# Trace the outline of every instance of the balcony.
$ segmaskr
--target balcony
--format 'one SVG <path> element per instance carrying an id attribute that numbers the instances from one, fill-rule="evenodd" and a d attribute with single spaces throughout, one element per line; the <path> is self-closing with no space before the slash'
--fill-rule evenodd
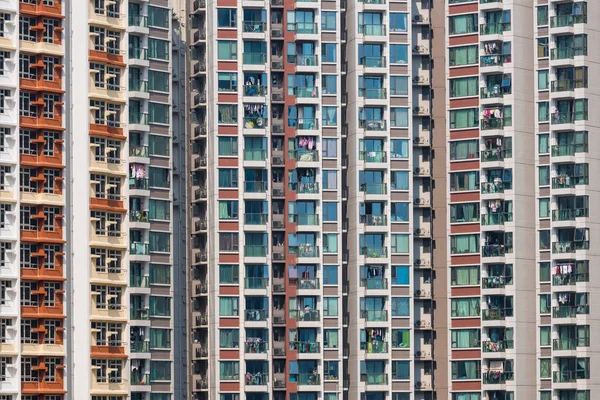
<path id="1" fill-rule="evenodd" d="M 321 375 L 317 373 L 301 373 L 296 375 L 290 374 L 290 381 L 293 382 L 295 377 L 298 385 L 319 386 L 321 383 Z"/>
<path id="2" fill-rule="evenodd" d="M 502 161 L 508 158 L 512 158 L 512 149 L 492 149 L 490 150 L 485 150 L 481 151 L 481 162 L 487 162 Z"/>
<path id="3" fill-rule="evenodd" d="M 244 96 L 255 97 L 262 97 L 266 96 L 267 92 L 267 86 L 261 85 L 245 85 L 243 86 L 244 90 Z"/>
<path id="4" fill-rule="evenodd" d="M 289 214 L 290 223 L 291 222 L 293 222 L 299 225 L 302 225 L 315 226 L 319 225 L 319 215 L 317 214 Z"/>
<path id="5" fill-rule="evenodd" d="M 387 310 L 361 310 L 360 313 L 360 317 L 368 322 L 383 322 L 388 321 L 388 314 Z"/>
<path id="6" fill-rule="evenodd" d="M 149 277 L 147 276 L 143 276 L 130 274 L 130 287 L 137 288 L 148 288 L 149 286 Z"/>
<path id="7" fill-rule="evenodd" d="M 130 47 L 129 50 L 129 59 L 132 60 L 138 60 L 147 61 L 148 59 L 148 49 L 144 48 L 134 47 Z"/>
<path id="8" fill-rule="evenodd" d="M 492 118 L 494 119 L 481 120 L 480 130 L 499 130 L 504 129 L 505 126 L 511 126 L 507 124 L 506 125 L 504 120 L 500 118 Z"/>
<path id="9" fill-rule="evenodd" d="M 287 23 L 287 31 L 294 32 L 297 34 L 318 34 L 318 26 L 316 23 L 308 22 L 297 22 L 295 23 Z"/>
<path id="10" fill-rule="evenodd" d="M 389 347 L 387 342 L 376 341 L 374 342 L 362 343 L 360 344 L 360 348 L 364 350 L 366 354 L 387 354 L 388 352 L 388 347 Z"/>
<path id="11" fill-rule="evenodd" d="M 589 282 L 589 272 L 583 272 L 577 273 L 573 272 L 568 274 L 557 274 L 553 275 L 553 285 L 558 286 L 569 286 L 574 285 L 579 282 Z"/>
<path id="12" fill-rule="evenodd" d="M 491 353 L 504 352 L 508 349 L 514 349 L 514 340 L 506 340 L 492 341 L 488 340 L 482 342 L 482 351 L 485 353 Z"/>
<path id="13" fill-rule="evenodd" d="M 588 368 L 583 370 L 579 370 L 575 371 L 573 370 L 553 371 L 553 383 L 574 383 L 581 379 L 590 379 L 590 372 Z"/>
<path id="14" fill-rule="evenodd" d="M 499 321 L 504 320 L 506 316 L 510 316 L 512 310 L 507 310 L 499 308 L 496 308 L 492 309 L 487 309 L 481 310 L 482 320 L 485 321 Z M 506 312 L 509 311 L 509 313 Z"/>
<path id="15" fill-rule="evenodd" d="M 302 66 L 313 67 L 318 66 L 318 55 L 302 54 L 287 54 L 287 62 L 291 64 L 295 64 L 298 66 Z"/>
<path id="16" fill-rule="evenodd" d="M 512 63 L 512 55 L 509 53 L 505 54 L 491 54 L 485 55 L 480 57 L 480 67 L 497 67 L 502 66 L 507 63 Z"/>
<path id="17" fill-rule="evenodd" d="M 264 373 L 258 372 L 253 374 L 249 372 L 247 372 L 245 378 L 245 382 L 246 386 L 260 386 L 267 385 L 269 381 L 269 375 L 268 373 Z"/>
<path id="18" fill-rule="evenodd" d="M 514 372 L 492 371 L 487 371 L 482 374 L 483 378 L 483 384 L 504 384 L 508 381 L 514 380 Z"/>
<path id="19" fill-rule="evenodd" d="M 130 245 L 130 255 L 137 256 L 145 256 L 149 255 L 149 245 L 148 243 L 140 242 L 131 242 Z"/>
<path id="20" fill-rule="evenodd" d="M 295 255 L 298 257 L 319 257 L 319 247 L 311 244 L 303 244 L 296 246 L 289 246 L 288 251 L 289 249 L 289 254 Z"/>
<path id="21" fill-rule="evenodd" d="M 313 182 L 301 182 L 297 184 L 297 189 L 296 189 L 298 194 L 318 194 L 319 192 L 319 183 Z"/>
<path id="22" fill-rule="evenodd" d="M 266 257 L 267 253 L 267 247 L 262 245 L 245 245 L 244 248 L 244 256 L 247 257 Z"/>
<path id="23" fill-rule="evenodd" d="M 134 353 L 149 353 L 150 351 L 150 342 L 148 341 L 132 341 L 131 344 L 131 352 Z"/>
<path id="24" fill-rule="evenodd" d="M 266 129 L 266 128 L 268 124 L 268 119 L 260 116 L 245 116 L 243 122 L 244 120 L 244 129 Z"/>
<path id="25" fill-rule="evenodd" d="M 503 225 L 507 222 L 513 222 L 513 214 L 509 212 L 505 212 L 503 213 L 495 213 L 485 214 L 481 216 L 481 221 L 482 225 L 486 226 L 493 225 Z"/>
<path id="26" fill-rule="evenodd" d="M 568 27 L 572 27 L 576 24 L 587 23 L 587 14 L 582 14 L 576 15 L 570 14 L 568 15 L 562 15 L 550 17 L 550 27 L 553 28 Z"/>
<path id="27" fill-rule="evenodd" d="M 386 66 L 386 57 L 381 56 L 377 57 L 371 56 L 362 56 L 359 61 L 359 65 L 362 65 L 363 67 L 370 68 L 385 68 Z"/>
<path id="28" fill-rule="evenodd" d="M 363 129 L 366 131 L 373 131 L 377 132 L 386 131 L 387 129 L 387 125 L 385 120 L 373 119 L 375 120 L 359 120 L 359 128 Z"/>
<path id="29" fill-rule="evenodd" d="M 368 214 L 364 215 L 360 215 L 360 221 L 367 226 L 387 226 L 387 216 L 385 215 Z"/>
<path id="30" fill-rule="evenodd" d="M 129 213 L 129 221 L 132 222 L 148 223 L 149 221 L 148 217 L 150 213 L 146 210 L 130 210 Z"/>
<path id="31" fill-rule="evenodd" d="M 265 33 L 266 31 L 266 22 L 262 21 L 244 21 L 243 24 L 243 32 L 246 33 Z"/>
<path id="32" fill-rule="evenodd" d="M 318 88 L 314 86 L 298 86 L 293 88 L 293 95 L 299 98 L 318 98 L 319 96 Z"/>
<path id="33" fill-rule="evenodd" d="M 141 157 L 145 158 L 149 157 L 148 148 L 148 146 L 143 145 L 141 146 L 131 146 L 129 149 L 129 153 L 130 157 Z"/>
<path id="34" fill-rule="evenodd" d="M 361 255 L 362 255 L 368 258 L 386 258 L 387 256 L 387 248 L 385 247 L 381 247 L 367 246 L 361 248 Z"/>
<path id="35" fill-rule="evenodd" d="M 297 341 L 289 341 L 289 348 L 302 354 L 317 354 L 321 352 L 320 343 L 314 341 L 307 341 L 303 342 Z"/>
<path id="36" fill-rule="evenodd" d="M 510 185 L 506 185 L 502 182 L 487 182 L 485 183 L 481 183 L 481 194 L 487 194 L 504 193 L 505 189 L 511 189 Z"/>
<path id="37" fill-rule="evenodd" d="M 582 337 L 584 338 L 576 338 L 572 337 L 570 338 L 564 338 L 553 339 L 553 350 L 563 351 L 570 350 L 577 350 L 578 347 L 590 347 L 590 338 Z"/>
<path id="38" fill-rule="evenodd" d="M 551 149 L 553 158 L 554 157 L 569 156 L 573 156 L 577 153 L 583 152 L 588 153 L 588 142 L 585 143 L 581 143 L 565 145 L 553 145 Z"/>
<path id="39" fill-rule="evenodd" d="M 149 385 L 150 383 L 150 374 L 148 373 L 134 373 L 132 372 L 130 377 L 131 381 L 131 385 L 137 385 L 135 386 L 144 385 Z"/>
<path id="40" fill-rule="evenodd" d="M 245 224 L 250 225 L 266 225 L 268 221 L 268 214 L 264 213 L 244 213 L 244 218 Z"/>
<path id="41" fill-rule="evenodd" d="M 359 154 L 359 158 L 367 163 L 383 163 L 387 162 L 387 152 L 383 151 L 361 151 Z"/>
<path id="42" fill-rule="evenodd" d="M 264 277 L 246 277 L 245 280 L 245 289 L 265 289 L 268 287 L 269 279 Z"/>
<path id="43" fill-rule="evenodd" d="M 552 189 L 564 189 L 573 188 L 577 185 L 585 185 L 589 184 L 589 175 L 577 176 L 572 176 L 564 174 L 557 177 L 552 177 Z"/>
<path id="44" fill-rule="evenodd" d="M 128 17 L 128 25 L 129 27 L 148 28 L 148 16 L 130 14 Z"/>
<path id="45" fill-rule="evenodd" d="M 243 53 L 243 64 L 250 65 L 262 65 L 262 66 L 266 65 L 267 61 L 267 55 L 263 53 Z"/>
<path id="46" fill-rule="evenodd" d="M 577 209 L 566 209 L 552 210 L 552 221 L 573 221 L 577 218 L 582 218 L 589 217 L 589 208 L 579 208 Z"/>
<path id="47" fill-rule="evenodd" d="M 486 245 L 482 246 L 481 252 L 483 257 L 502 257 L 506 255 L 504 254 L 509 254 L 513 252 L 512 246 L 506 246 L 502 244 L 494 244 L 492 245 Z"/>
<path id="48" fill-rule="evenodd" d="M 143 308 L 132 308 L 130 311 L 130 319 L 133 320 L 141 321 L 145 321 L 149 320 L 149 309 Z"/>
<path id="49" fill-rule="evenodd" d="M 268 182 L 266 181 L 245 181 L 244 183 L 245 189 L 244 187 L 245 192 L 250 193 L 266 193 L 268 188 Z"/>
<path id="50" fill-rule="evenodd" d="M 371 194 L 380 195 L 387 194 L 387 184 L 383 183 L 364 183 L 360 184 L 360 191 L 365 193 L 366 194 Z"/>
<path id="51" fill-rule="evenodd" d="M 386 25 L 382 24 L 363 24 L 358 26 L 358 33 L 367 36 L 382 36 L 386 35 Z"/>
<path id="52" fill-rule="evenodd" d="M 318 322 L 321 320 L 320 311 L 318 310 L 289 310 L 288 314 L 290 319 L 295 319 L 299 321 L 308 322 Z"/>
<path id="53" fill-rule="evenodd" d="M 320 282 L 319 278 L 298 278 L 297 289 L 300 290 L 311 290 L 320 289 Z"/>
<path id="54" fill-rule="evenodd" d="M 360 378 L 361 382 L 363 382 L 367 385 L 387 385 L 388 383 L 388 375 L 384 373 L 368 373 L 364 374 L 361 374 Z"/>
<path id="55" fill-rule="evenodd" d="M 578 250 L 589 250 L 590 241 L 566 241 L 562 242 L 552 242 L 552 253 L 557 254 L 574 253 Z"/>
<path id="56" fill-rule="evenodd" d="M 568 124 L 573 124 L 577 121 L 588 121 L 588 113 L 587 109 L 582 111 L 572 112 L 556 112 L 552 114 L 551 121 L 553 125 Z"/>
<path id="57" fill-rule="evenodd" d="M 149 179 L 147 178 L 129 178 L 129 189 L 148 190 L 149 190 Z"/>
<path id="58" fill-rule="evenodd" d="M 558 48 L 551 49 L 551 60 L 564 60 L 573 59 L 577 56 L 587 56 L 587 47 L 578 48 L 568 47 Z"/>
<path id="59" fill-rule="evenodd" d="M 576 89 L 584 88 L 588 88 L 588 82 L 586 77 L 585 79 L 577 80 L 572 79 L 568 80 L 560 80 L 551 82 L 551 92 L 559 92 L 572 91 Z"/>
<path id="60" fill-rule="evenodd" d="M 290 150 L 288 153 L 289 158 L 295 159 L 298 162 L 315 162 L 319 160 L 319 154 L 318 150 L 299 149 L 297 150 Z"/>
<path id="61" fill-rule="evenodd" d="M 130 112 L 129 115 L 129 124 L 132 125 L 148 125 L 148 114 L 146 113 L 134 112 Z"/>
<path id="62" fill-rule="evenodd" d="M 244 347 L 245 349 L 245 353 L 250 354 L 266 354 L 269 349 L 269 341 L 264 341 L 260 338 L 247 339 Z"/>
<path id="63" fill-rule="evenodd" d="M 244 149 L 244 160 L 247 161 L 265 161 L 267 157 L 267 150 L 263 149 Z"/>
<path id="64" fill-rule="evenodd" d="M 505 276 L 492 276 L 490 277 L 482 277 L 482 288 L 485 289 L 498 289 L 503 288 L 507 285 Z"/>
<path id="65" fill-rule="evenodd" d="M 511 30 L 511 24 L 509 23 L 494 23 L 492 24 L 481 24 L 480 27 L 480 35 L 502 35 L 503 33 Z"/>
<path id="66" fill-rule="evenodd" d="M 585 315 L 589 314 L 589 305 L 579 305 L 577 306 L 557 306 L 553 307 L 553 318 L 575 318 L 579 315 Z"/>
<path id="67" fill-rule="evenodd" d="M 359 97 L 362 97 L 366 99 L 375 99 L 382 100 L 387 99 L 387 90 L 384 88 L 360 88 L 359 91 Z"/>
<path id="68" fill-rule="evenodd" d="M 384 290 L 388 288 L 388 279 L 386 278 L 362 278 L 361 281 L 360 286 L 363 287 L 368 290 Z"/>

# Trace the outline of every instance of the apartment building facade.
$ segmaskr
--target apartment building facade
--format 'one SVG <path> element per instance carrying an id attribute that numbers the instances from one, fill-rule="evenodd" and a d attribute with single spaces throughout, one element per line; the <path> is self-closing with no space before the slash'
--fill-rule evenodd
<path id="1" fill-rule="evenodd" d="M 0 165 L 2 170 L 0 200 L 1 252 L 0 399 L 55 400 L 72 398 L 100 400 L 130 399 L 161 400 L 173 398 L 173 390 L 172 239 L 171 84 L 171 5 L 169 1 L 105 1 L 18 0 L 0 2 L 2 67 Z"/>

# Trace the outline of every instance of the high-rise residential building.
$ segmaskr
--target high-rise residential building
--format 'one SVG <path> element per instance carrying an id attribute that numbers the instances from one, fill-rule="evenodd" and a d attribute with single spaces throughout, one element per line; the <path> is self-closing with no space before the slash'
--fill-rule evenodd
<path id="1" fill-rule="evenodd" d="M 594 145 L 600 119 L 594 112 L 600 97 L 594 80 L 600 67 L 593 21 L 600 16 L 600 3 L 565 0 L 0 0 L 0 400 L 591 400 L 599 396 L 594 371 L 599 367 L 593 335 L 600 328 L 594 294 L 598 280 L 593 270 L 600 241 L 593 204 L 600 199 L 599 162 Z"/>
<path id="2" fill-rule="evenodd" d="M 175 398 L 173 329 L 174 258 L 178 257 L 172 239 L 179 225 L 172 222 L 174 201 L 172 149 L 172 51 L 176 54 L 172 41 L 172 6 L 170 0 L 129 1 L 123 0 L 1 0 L 0 5 L 0 399 L 5 400 L 163 400 Z"/>

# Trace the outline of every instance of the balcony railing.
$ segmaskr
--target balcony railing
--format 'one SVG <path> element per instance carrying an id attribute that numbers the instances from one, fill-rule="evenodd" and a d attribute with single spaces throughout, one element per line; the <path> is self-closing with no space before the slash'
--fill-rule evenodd
<path id="1" fill-rule="evenodd" d="M 589 208 L 578 208 L 576 209 L 561 209 L 552 211 L 552 221 L 572 221 L 578 218 L 585 217 L 589 217 Z"/>
<path id="2" fill-rule="evenodd" d="M 148 320 L 149 318 L 149 310 L 144 308 L 132 308 L 130 311 L 130 319 L 133 320 Z"/>
<path id="3" fill-rule="evenodd" d="M 128 17 L 128 25 L 131 27 L 141 27 L 145 28 L 148 27 L 148 18 L 147 16 L 130 14 Z"/>
<path id="4" fill-rule="evenodd" d="M 245 212 L 244 217 L 245 224 L 250 225 L 263 225 L 267 224 L 268 220 L 268 214 L 264 213 L 246 213 Z"/>
<path id="5" fill-rule="evenodd" d="M 148 146 L 131 146 L 129 150 L 130 156 L 135 157 L 148 157 Z"/>
<path id="6" fill-rule="evenodd" d="M 480 27 L 480 35 L 482 35 L 503 34 L 503 33 L 511 30 L 511 24 L 509 23 L 493 23 L 491 24 L 481 24 Z"/>
<path id="7" fill-rule="evenodd" d="M 490 150 L 485 150 L 481 151 L 481 161 L 484 162 L 502 161 L 507 158 L 512 158 L 512 149 L 492 149 Z"/>
<path id="8" fill-rule="evenodd" d="M 293 93 L 296 97 L 303 98 L 317 98 L 319 95 L 318 88 L 314 86 L 298 86 L 293 88 Z"/>
<path id="9" fill-rule="evenodd" d="M 132 124 L 148 125 L 148 113 L 130 112 L 129 115 L 129 123 Z"/>
<path id="10" fill-rule="evenodd" d="M 142 288 L 148 288 L 149 286 L 149 277 L 147 276 L 134 275 L 130 275 L 130 285 L 131 287 Z"/>
<path id="11" fill-rule="evenodd" d="M 289 253 L 295 255 L 299 257 L 319 257 L 319 247 L 311 244 L 303 244 L 305 245 L 293 246 L 288 247 Z"/>
<path id="12" fill-rule="evenodd" d="M 485 289 L 489 289 L 504 288 L 506 285 L 506 278 L 503 276 L 493 276 L 489 277 L 486 277 L 482 278 L 482 287 Z"/>
<path id="13" fill-rule="evenodd" d="M 587 79 L 574 80 L 573 78 L 568 80 L 562 80 L 552 81 L 551 88 L 552 92 L 572 91 L 572 90 L 580 88 L 587 88 L 588 84 Z"/>
<path id="14" fill-rule="evenodd" d="M 287 54 L 287 62 L 291 64 L 295 64 L 301 66 L 318 66 L 318 59 L 317 55 L 303 54 Z"/>
<path id="15" fill-rule="evenodd" d="M 299 278 L 298 280 L 297 289 L 306 289 L 310 290 L 319 289 L 320 287 L 320 282 L 319 278 Z"/>
<path id="16" fill-rule="evenodd" d="M 266 22 L 262 21 L 244 21 L 243 24 L 244 32 L 251 33 L 264 33 L 266 30 Z"/>
<path id="17" fill-rule="evenodd" d="M 563 175 L 552 178 L 552 189 L 558 189 L 573 188 L 577 185 L 587 185 L 589 182 L 589 175 L 578 176 Z"/>
<path id="18" fill-rule="evenodd" d="M 295 23 L 287 23 L 287 30 L 291 32 L 295 32 L 298 34 L 314 34 L 318 33 L 318 26 L 316 23 L 308 22 L 297 22 Z"/>
<path id="19" fill-rule="evenodd" d="M 511 349 L 514 348 L 514 340 L 500 340 L 498 341 L 482 341 L 482 348 L 483 352 L 493 353 L 498 352 L 503 352 L 507 349 Z"/>
<path id="20" fill-rule="evenodd" d="M 131 385 L 149 385 L 150 383 L 150 374 L 148 373 L 141 374 L 139 373 L 132 373 L 130 377 L 131 383 Z"/>
<path id="21" fill-rule="evenodd" d="M 513 380 L 514 376 L 513 372 L 490 371 L 488 371 L 483 373 L 483 384 L 503 384 L 507 381 Z"/>
<path id="22" fill-rule="evenodd" d="M 264 309 L 246 309 L 245 312 L 245 317 L 246 321 L 266 321 L 268 313 L 268 311 Z"/>
<path id="23" fill-rule="evenodd" d="M 368 214 L 364 215 L 360 215 L 360 221 L 366 225 L 369 226 L 386 226 L 387 224 L 387 216 L 385 215 Z"/>
<path id="24" fill-rule="evenodd" d="M 553 318 L 574 318 L 578 315 L 584 315 L 589 314 L 589 305 L 579 305 L 577 306 L 557 306 L 553 307 Z"/>
<path id="25" fill-rule="evenodd" d="M 150 352 L 150 342 L 148 341 L 132 341 L 131 344 L 131 352 L 136 353 L 146 353 Z"/>
<path id="26" fill-rule="evenodd" d="M 244 64 L 257 65 L 263 65 L 267 63 L 267 55 L 262 53 L 243 53 L 243 62 Z"/>
<path id="27" fill-rule="evenodd" d="M 317 214 L 289 214 L 289 216 L 290 222 L 294 222 L 298 224 L 299 225 L 318 225 L 319 223 L 319 215 Z"/>
<path id="28" fill-rule="evenodd" d="M 265 149 L 244 149 L 244 160 L 249 161 L 265 161 L 267 157 L 267 150 Z"/>
<path id="29" fill-rule="evenodd" d="M 131 242 L 130 245 L 130 254 L 133 255 L 148 255 L 149 253 L 149 245 L 148 243 L 138 242 Z"/>
<path id="30" fill-rule="evenodd" d="M 143 60 L 147 60 L 148 58 L 148 49 L 142 48 L 129 47 L 129 58 L 132 59 Z"/>
<path id="31" fill-rule="evenodd" d="M 309 322 L 316 322 L 320 321 L 320 310 L 289 310 L 289 319 L 295 319 L 300 321 Z"/>
<path id="32" fill-rule="evenodd" d="M 375 322 L 380 321 L 387 321 L 388 319 L 388 314 L 387 310 L 361 310 L 360 313 L 361 318 L 365 319 L 367 321 L 371 322 L 371 321 Z"/>
<path id="33" fill-rule="evenodd" d="M 381 289 L 387 289 L 388 287 L 388 282 L 387 278 L 365 278 L 361 279 L 361 287 L 363 287 L 367 289 L 372 289 L 376 290 Z"/>
<path id="34" fill-rule="evenodd" d="M 364 373 L 366 374 L 361 374 L 361 382 L 363 382 L 368 385 L 387 385 L 388 383 L 388 375 L 385 373 Z"/>
<path id="35" fill-rule="evenodd" d="M 588 113 L 587 109 L 582 111 L 570 112 L 559 112 L 552 114 L 552 119 L 551 117 L 552 124 L 571 124 L 575 122 L 575 121 L 579 121 L 588 120 Z"/>
<path id="36" fill-rule="evenodd" d="M 575 350 L 579 347 L 590 347 L 590 338 L 583 338 L 567 338 L 563 339 L 559 338 L 557 339 L 553 339 L 553 350 Z"/>
<path id="37" fill-rule="evenodd" d="M 502 182 L 495 183 L 493 182 L 488 182 L 484 183 L 481 183 L 481 193 L 484 194 L 504 193 L 505 188 L 505 184 Z M 510 187 L 506 187 L 506 189 L 510 189 Z"/>
<path id="38" fill-rule="evenodd" d="M 267 92 L 267 87 L 262 85 L 245 85 L 243 86 L 244 90 L 244 96 L 265 96 Z"/>
<path id="39" fill-rule="evenodd" d="M 254 386 L 267 385 L 269 381 L 269 374 L 267 373 L 252 373 L 248 372 L 245 377 L 245 384 L 250 386 Z"/>
<path id="40" fill-rule="evenodd" d="M 499 118 L 495 118 L 493 119 L 481 120 L 481 124 L 480 126 L 481 130 L 488 130 L 503 129 L 506 125 L 504 120 Z"/>
<path id="41" fill-rule="evenodd" d="M 502 66 L 506 63 L 510 63 L 512 59 L 512 55 L 509 53 L 505 54 L 493 54 L 485 55 L 480 57 L 480 67 Z"/>
<path id="42" fill-rule="evenodd" d="M 386 26 L 383 24 L 363 24 L 358 26 L 358 33 L 361 33 L 367 36 L 381 36 L 386 35 Z"/>
<path id="43" fill-rule="evenodd" d="M 386 57 L 380 56 L 381 57 L 373 56 L 365 56 L 360 58 L 359 63 L 361 65 L 365 67 L 369 67 L 380 68 L 386 67 Z"/>
<path id="44" fill-rule="evenodd" d="M 147 178 L 129 178 L 129 188 L 132 189 L 149 190 L 149 179 Z"/>
<path id="45" fill-rule="evenodd" d="M 553 372 L 553 383 L 573 383 L 580 379 L 589 379 L 590 375 L 589 370 L 585 370 L 569 371 L 570 370 L 556 371 Z"/>
<path id="46" fill-rule="evenodd" d="M 245 280 L 245 288 L 248 289 L 266 289 L 268 285 L 269 281 L 269 279 L 264 277 L 246 277 Z"/>
<path id="47" fill-rule="evenodd" d="M 361 129 L 365 129 L 367 131 L 384 131 L 387 129 L 387 125 L 385 120 L 379 119 L 375 119 L 371 120 L 360 120 L 359 122 L 359 126 Z"/>
<path id="48" fill-rule="evenodd" d="M 495 309 L 487 309 L 481 310 L 482 318 L 485 321 L 504 320 L 507 314 L 507 310 L 498 308 L 493 308 Z"/>
<path id="49" fill-rule="evenodd" d="M 361 248 L 361 254 L 365 256 L 365 257 L 376 258 L 385 258 L 387 255 L 387 248 L 385 247 L 381 247 L 367 246 Z"/>
<path id="50" fill-rule="evenodd" d="M 294 350 L 299 353 L 306 354 L 313 354 L 320 353 L 320 343 L 315 341 L 303 341 L 305 342 L 297 341 L 290 341 L 289 346 L 290 350 Z"/>
<path id="51" fill-rule="evenodd" d="M 485 226 L 490 225 L 503 225 L 507 222 L 513 222 L 513 214 L 509 212 L 505 212 L 503 213 L 494 213 L 482 215 L 481 223 Z"/>
<path id="52" fill-rule="evenodd" d="M 267 246 L 265 245 L 245 245 L 244 248 L 244 255 L 247 257 L 265 257 L 267 253 Z"/>
<path id="53" fill-rule="evenodd" d="M 552 145 L 552 156 L 556 157 L 557 156 L 572 156 L 576 153 L 583 152 L 588 152 L 588 142 L 582 143 L 563 145 Z"/>
<path id="54" fill-rule="evenodd" d="M 512 246 L 507 246 L 500 244 L 495 244 L 493 245 L 486 245 L 482 246 L 481 252 L 483 257 L 501 257 L 507 254 L 512 253 Z"/>
<path id="55" fill-rule="evenodd" d="M 147 210 L 130 210 L 129 213 L 129 221 L 132 222 L 149 222 L 149 214 Z"/>
<path id="56" fill-rule="evenodd" d="M 295 150 L 290 150 L 288 153 L 289 158 L 294 159 L 301 162 L 311 162 L 319 160 L 319 155 L 318 150 L 299 149 Z"/>
<path id="57" fill-rule="evenodd" d="M 129 91 L 134 91 L 148 93 L 149 89 L 148 88 L 148 81 L 145 80 L 135 81 L 130 80 L 129 85 Z"/>
<path id="58" fill-rule="evenodd" d="M 360 344 L 360 348 L 366 352 L 368 354 L 383 354 L 388 353 L 388 343 L 386 342 L 363 342 Z"/>
<path id="59" fill-rule="evenodd" d="M 552 251 L 556 254 L 573 253 L 577 250 L 589 250 L 590 241 L 565 241 L 561 242 L 552 242 Z"/>
<path id="60" fill-rule="evenodd" d="M 388 161 L 387 160 L 387 152 L 383 151 L 361 151 L 359 154 L 360 160 L 363 160 L 369 163 L 372 162 L 377 162 L 379 163 Z"/>
<path id="61" fill-rule="evenodd" d="M 268 186 L 268 182 L 266 181 L 246 181 L 244 182 L 245 190 L 246 192 L 251 193 L 265 193 L 267 190 Z"/>
<path id="62" fill-rule="evenodd" d="M 587 15 L 583 14 L 578 15 L 574 15 L 570 14 L 571 15 L 562 15 L 550 17 L 550 24 L 551 28 L 567 27 L 572 26 L 575 24 L 583 23 L 587 23 Z"/>
<path id="63" fill-rule="evenodd" d="M 267 352 L 269 348 L 269 344 L 268 340 L 256 339 L 254 340 L 250 339 L 246 341 L 245 346 L 245 353 L 262 354 L 267 353 Z"/>
<path id="64" fill-rule="evenodd" d="M 383 183 L 362 183 L 360 186 L 360 191 L 364 192 L 367 194 L 386 194 L 387 192 L 387 184 Z"/>
<path id="65" fill-rule="evenodd" d="M 359 91 L 359 97 L 363 97 L 367 99 L 386 99 L 387 97 L 387 90 L 384 88 L 360 88 Z"/>
<path id="66" fill-rule="evenodd" d="M 587 47 L 574 48 L 572 47 L 559 47 L 557 48 L 551 49 L 551 59 L 553 60 L 572 59 L 576 56 L 583 56 L 587 55 Z"/>
<path id="67" fill-rule="evenodd" d="M 553 275 L 553 285 L 558 286 L 563 286 L 574 285 L 578 282 L 589 282 L 589 272 L 584 272 L 576 273 L 574 272 L 569 274 L 557 274 Z"/>
<path id="68" fill-rule="evenodd" d="M 321 381 L 321 377 L 320 374 L 316 373 L 301 373 L 295 375 L 298 385 L 303 385 L 316 386 L 320 385 Z M 290 378 L 293 380 L 294 375 L 290 373 Z"/>

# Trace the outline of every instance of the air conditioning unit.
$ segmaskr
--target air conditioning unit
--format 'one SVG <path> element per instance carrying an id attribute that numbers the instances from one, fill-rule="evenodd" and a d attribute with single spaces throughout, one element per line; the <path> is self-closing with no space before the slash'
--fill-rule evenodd
<path id="1" fill-rule="evenodd" d="M 283 101 L 283 94 L 279 93 L 272 93 L 272 100 L 275 101 Z"/>
<path id="2" fill-rule="evenodd" d="M 425 198 L 419 198 L 415 199 L 415 204 L 422 205 L 427 205 L 429 204 L 429 200 Z"/>
<path id="3" fill-rule="evenodd" d="M 283 133 L 284 131 L 283 126 L 281 125 L 273 125 L 272 128 L 272 132 L 275 133 Z"/>
<path id="4" fill-rule="evenodd" d="M 274 348 L 274 355 L 277 356 L 285 356 L 285 349 L 279 348 Z"/>
<path id="5" fill-rule="evenodd" d="M 415 265 L 419 265 L 423 266 L 431 264 L 430 263 L 428 259 L 416 259 L 415 261 Z"/>
<path id="6" fill-rule="evenodd" d="M 284 254 L 282 253 L 273 253 L 273 259 L 276 260 L 284 260 L 285 258 Z"/>
<path id="7" fill-rule="evenodd" d="M 418 14 L 413 16 L 413 21 L 418 22 L 423 22 L 424 19 L 422 15 Z"/>
<path id="8" fill-rule="evenodd" d="M 283 228 L 284 226 L 283 221 L 275 220 L 274 220 L 272 224 L 273 224 L 273 228 Z M 277 254 L 279 253 L 276 253 L 273 255 Z"/>
<path id="9" fill-rule="evenodd" d="M 274 318 L 274 323 L 277 324 L 285 324 L 285 319 L 284 317 L 276 316 Z"/>
<path id="10" fill-rule="evenodd" d="M 414 113 L 421 113 L 425 111 L 425 108 L 423 107 L 415 106 L 413 109 Z"/>

